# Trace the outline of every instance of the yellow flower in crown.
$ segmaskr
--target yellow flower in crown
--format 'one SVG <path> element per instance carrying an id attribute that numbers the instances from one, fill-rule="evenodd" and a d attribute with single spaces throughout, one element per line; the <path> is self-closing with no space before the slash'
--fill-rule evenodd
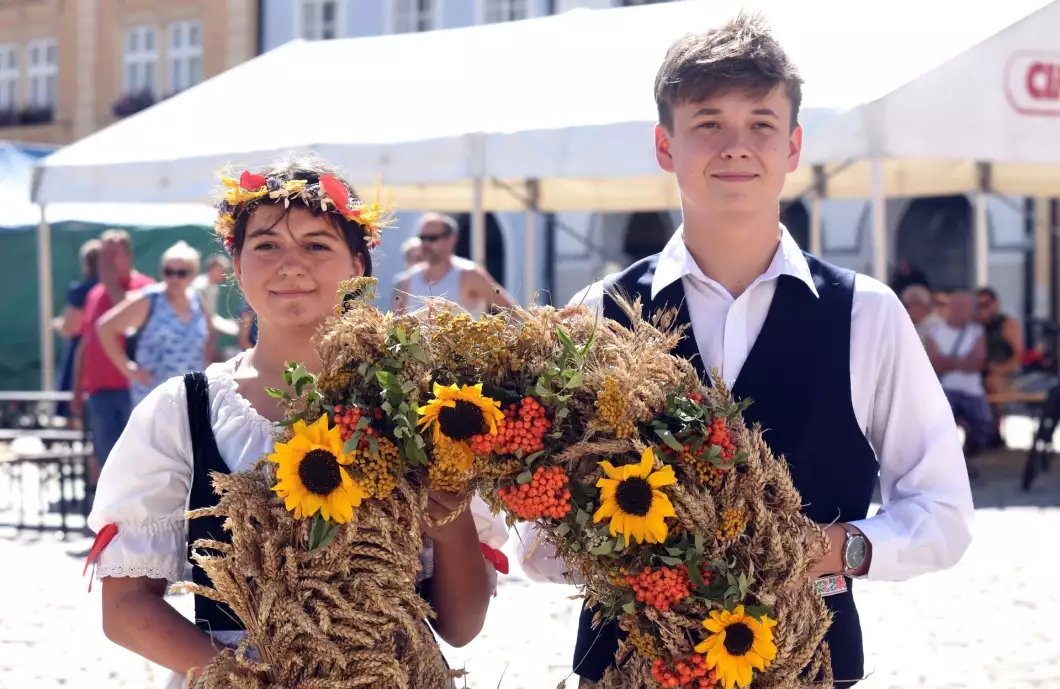
<path id="1" fill-rule="evenodd" d="M 598 463 L 605 473 L 605 477 L 600 478 L 596 485 L 600 490 L 600 506 L 593 517 L 594 524 L 607 519 L 611 535 L 623 534 L 627 547 L 632 539 L 640 543 L 664 543 L 667 533 L 665 518 L 676 516 L 671 501 L 659 488 L 677 483 L 672 467 L 668 465 L 657 471 L 653 471 L 655 458 L 652 450 L 649 446 L 643 453 L 640 463 L 615 467 L 606 460 Z"/>
<path id="2" fill-rule="evenodd" d="M 365 496 L 363 488 L 350 477 L 347 468 L 353 461 L 353 456 L 344 452 L 340 428 L 336 426 L 329 428 L 328 416 L 324 414 L 310 426 L 299 420 L 293 426 L 294 436 L 288 443 L 277 443 L 268 460 L 279 465 L 276 474 L 278 481 L 272 490 L 284 499 L 286 508 L 298 519 L 310 518 L 319 511 L 324 519 L 342 524 L 351 520 L 354 508 L 360 505 Z"/>

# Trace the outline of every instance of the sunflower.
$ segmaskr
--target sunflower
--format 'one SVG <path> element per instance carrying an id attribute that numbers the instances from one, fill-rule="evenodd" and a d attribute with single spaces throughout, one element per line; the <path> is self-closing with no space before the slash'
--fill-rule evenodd
<path id="1" fill-rule="evenodd" d="M 776 657 L 777 649 L 773 640 L 772 628 L 778 623 L 763 614 L 761 622 L 746 613 L 742 604 L 731 611 L 712 611 L 709 618 L 702 623 L 711 634 L 706 639 L 695 647 L 697 653 L 706 653 L 707 668 L 715 669 L 724 689 L 733 689 L 734 685 L 746 688 L 752 681 L 752 669 L 764 671 Z"/>
<path id="2" fill-rule="evenodd" d="M 610 518 L 610 535 L 624 534 L 627 547 L 632 536 L 638 543 L 662 543 L 666 540 L 667 530 L 664 518 L 676 516 L 670 500 L 659 488 L 677 483 L 672 467 L 668 465 L 658 471 L 653 471 L 655 458 L 651 447 L 645 449 L 638 464 L 625 465 L 617 468 L 607 461 L 598 462 L 607 476 L 598 480 L 596 485 L 600 490 L 600 507 L 593 516 L 594 523 Z"/>
<path id="3" fill-rule="evenodd" d="M 433 387 L 434 398 L 417 410 L 421 417 L 418 424 L 422 427 L 432 426 L 434 443 L 439 443 L 444 438 L 456 441 L 466 441 L 473 437 L 487 432 L 492 435 L 497 435 L 497 423 L 505 418 L 500 408 L 500 402 L 482 395 L 482 384 L 461 386 L 455 385 L 445 386 L 435 383 Z"/>
<path id="4" fill-rule="evenodd" d="M 273 453 L 268 456 L 269 460 L 279 465 L 277 471 L 277 483 L 272 490 L 285 500 L 285 506 L 297 519 L 308 518 L 319 512 L 324 519 L 343 524 L 353 518 L 353 508 L 359 506 L 365 496 L 363 489 L 351 477 L 345 468 L 354 458 L 342 451 L 343 443 L 338 425 L 330 428 L 326 413 L 310 426 L 299 420 L 293 426 L 294 436 L 288 443 L 277 443 Z"/>

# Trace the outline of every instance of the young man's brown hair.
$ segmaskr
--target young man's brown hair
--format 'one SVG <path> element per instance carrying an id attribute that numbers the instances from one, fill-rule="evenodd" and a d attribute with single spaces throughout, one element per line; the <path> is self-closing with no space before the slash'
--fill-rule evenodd
<path id="1" fill-rule="evenodd" d="M 764 95 L 781 86 L 785 87 L 792 107 L 791 128 L 798 126 L 802 81 L 795 66 L 771 34 L 762 15 L 742 13 L 720 28 L 698 33 L 690 33 L 677 40 L 670 48 L 656 76 L 655 96 L 660 124 L 671 132 L 673 127 L 673 107 L 685 103 L 702 101 L 714 96 L 734 91 L 742 91 Z"/>

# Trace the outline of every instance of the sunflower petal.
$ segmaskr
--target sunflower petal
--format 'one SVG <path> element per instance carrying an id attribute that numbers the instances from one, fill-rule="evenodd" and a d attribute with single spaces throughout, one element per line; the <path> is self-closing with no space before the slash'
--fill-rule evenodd
<path id="1" fill-rule="evenodd" d="M 742 660 L 736 664 L 737 678 L 737 682 L 741 688 L 750 686 L 752 679 L 752 668 L 749 662 Z"/>
<path id="2" fill-rule="evenodd" d="M 773 661 L 777 654 L 777 648 L 771 640 L 756 637 L 753 643 L 752 650 L 764 660 L 768 663 Z"/>
<path id="3" fill-rule="evenodd" d="M 652 448 L 649 445 L 643 452 L 639 464 L 633 465 L 635 473 L 632 475 L 642 478 L 647 479 L 652 472 L 654 467 L 655 459 Z"/>
<path id="4" fill-rule="evenodd" d="M 605 519 L 613 518 L 619 508 L 617 502 L 613 499 L 608 500 L 606 498 L 601 505 L 593 515 L 593 522 L 597 523 Z"/>
<path id="5" fill-rule="evenodd" d="M 657 518 L 675 517 L 676 515 L 672 504 L 667 496 L 659 490 L 653 490 L 651 508 L 649 514 L 650 517 Z"/>
<path id="6" fill-rule="evenodd" d="M 623 478 L 620 471 L 614 467 L 612 463 L 608 461 L 600 461 L 598 464 L 604 471 L 608 478 L 618 480 Z"/>
<path id="7" fill-rule="evenodd" d="M 651 474 L 647 479 L 649 484 L 654 488 L 659 488 L 677 483 L 677 479 L 672 466 L 666 464 L 662 469 Z"/>

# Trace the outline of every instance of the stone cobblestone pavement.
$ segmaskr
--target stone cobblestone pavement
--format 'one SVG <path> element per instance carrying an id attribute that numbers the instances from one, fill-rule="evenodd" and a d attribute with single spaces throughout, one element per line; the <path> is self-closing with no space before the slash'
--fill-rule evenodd
<path id="1" fill-rule="evenodd" d="M 1060 529 L 1060 470 L 1054 469 L 1029 496 L 1018 494 L 1012 472 L 1000 478 L 985 478 L 977 488 L 976 540 L 961 563 L 952 570 L 897 584 L 860 581 L 856 589 L 866 640 L 868 678 L 858 689 L 1031 689 L 1060 689 L 1060 588 L 1056 585 L 1060 559 L 1056 546 Z M 156 687 L 165 673 L 105 640 L 100 630 L 99 587 L 87 593 L 88 577 L 81 578 L 81 566 L 90 541 L 80 538 L 62 542 L 51 536 L 19 536 L 0 530 L 0 689 L 39 689 L 55 687 Z M 476 689 L 551 689 L 568 675 L 579 602 L 565 599 L 574 588 L 531 584 L 521 575 L 512 556 L 513 574 L 503 579 L 482 635 L 464 649 L 445 649 L 451 665 L 469 670 L 466 686 Z M 191 600 L 181 595 L 171 600 L 187 614 Z"/>

